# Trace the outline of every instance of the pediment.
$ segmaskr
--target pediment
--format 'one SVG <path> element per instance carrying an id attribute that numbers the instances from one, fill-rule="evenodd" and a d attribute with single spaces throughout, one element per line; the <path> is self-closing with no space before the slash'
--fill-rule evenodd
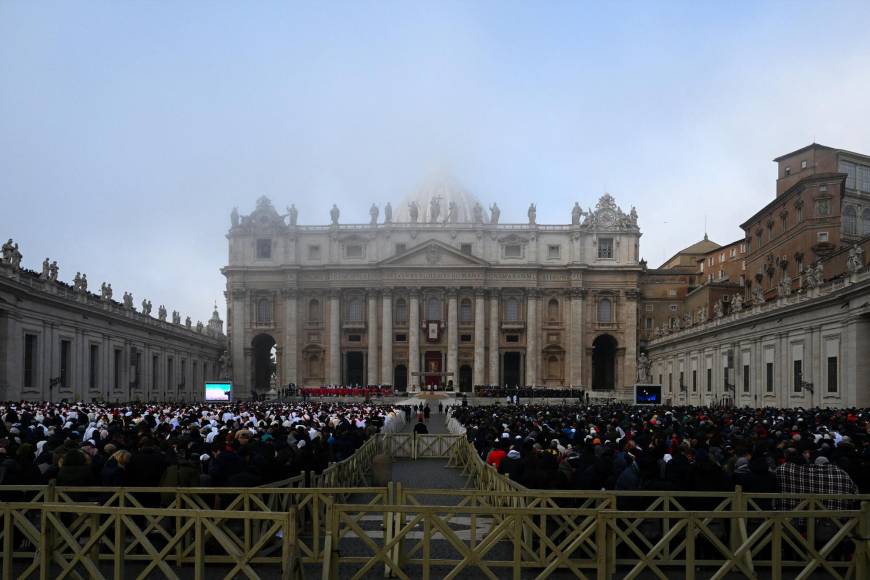
<path id="1" fill-rule="evenodd" d="M 436 240 L 430 240 L 419 245 L 408 249 L 404 252 L 380 262 L 380 266 L 387 267 L 483 267 L 489 266 L 488 262 L 479 258 L 465 254 L 454 248 Z"/>

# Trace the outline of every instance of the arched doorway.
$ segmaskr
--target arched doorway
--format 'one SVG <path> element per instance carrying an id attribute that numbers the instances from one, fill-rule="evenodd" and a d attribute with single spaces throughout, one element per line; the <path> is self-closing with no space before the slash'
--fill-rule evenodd
<path id="1" fill-rule="evenodd" d="M 345 379 L 344 383 L 347 385 L 365 385 L 364 375 L 365 371 L 364 366 L 364 354 L 360 351 L 350 351 L 345 354 Z"/>
<path id="2" fill-rule="evenodd" d="M 597 337 L 593 342 L 592 365 L 592 388 L 595 390 L 613 390 L 615 387 L 615 365 L 617 342 L 613 337 L 607 334 L 604 334 Z"/>
<path id="3" fill-rule="evenodd" d="M 462 365 L 459 370 L 459 390 L 462 392 L 470 392 L 472 389 L 472 370 L 471 366 L 467 365 Z"/>
<path id="4" fill-rule="evenodd" d="M 268 392 L 271 386 L 272 380 L 277 371 L 277 355 L 276 342 L 274 338 L 267 334 L 259 334 L 252 340 L 253 354 L 253 376 L 252 395 L 255 399 Z"/>
<path id="5" fill-rule="evenodd" d="M 400 364 L 395 367 L 394 374 L 394 381 L 393 386 L 395 390 L 402 391 L 407 391 L 408 369 L 404 364 Z"/>

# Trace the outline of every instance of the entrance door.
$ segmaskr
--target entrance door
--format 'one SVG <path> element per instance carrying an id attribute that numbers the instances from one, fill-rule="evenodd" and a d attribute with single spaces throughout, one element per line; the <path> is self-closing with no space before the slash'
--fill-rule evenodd
<path id="1" fill-rule="evenodd" d="M 428 373 L 442 373 L 442 357 L 440 352 L 436 351 L 427 351 L 424 356 L 425 372 Z M 424 378 L 424 384 L 428 387 L 437 387 L 441 385 L 442 377 L 438 375 L 427 374 Z"/>
<path id="2" fill-rule="evenodd" d="M 505 352 L 503 356 L 503 383 L 511 387 L 515 386 L 522 385 L 521 370 L 521 360 L 522 354 L 519 352 Z"/>
<path id="3" fill-rule="evenodd" d="M 610 335 L 605 334 L 597 337 L 593 343 L 592 368 L 592 388 L 596 390 L 613 390 L 615 387 L 615 358 L 617 345 L 617 341 Z"/>
<path id="4" fill-rule="evenodd" d="M 358 351 L 346 352 L 345 384 L 350 385 L 365 385 L 364 372 L 364 357 L 362 352 Z"/>
<path id="5" fill-rule="evenodd" d="M 471 366 L 467 365 L 462 365 L 459 370 L 459 390 L 462 392 L 470 392 L 472 389 L 472 376 L 473 372 Z"/>
<path id="6" fill-rule="evenodd" d="M 402 364 L 395 366 L 394 375 L 394 381 L 393 386 L 395 390 L 400 391 L 405 391 L 407 388 L 408 370 L 406 366 Z"/>

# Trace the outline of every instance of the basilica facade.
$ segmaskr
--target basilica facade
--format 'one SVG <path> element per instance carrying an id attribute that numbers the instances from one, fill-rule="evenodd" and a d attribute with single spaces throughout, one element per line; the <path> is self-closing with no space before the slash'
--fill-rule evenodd
<path id="1" fill-rule="evenodd" d="M 280 385 L 386 385 L 412 390 L 427 386 L 451 386 L 467 392 L 475 385 L 578 386 L 628 395 L 636 379 L 637 307 L 640 268 L 638 249 L 640 234 L 634 209 L 626 214 L 607 193 L 590 209 L 565 207 L 570 224 L 538 225 L 533 204 L 522 223 L 503 223 L 497 203 L 486 208 L 471 194 L 456 185 L 440 183 L 420 189 L 393 208 L 372 206 L 367 223 L 343 223 L 339 208 L 333 206 L 326 225 L 299 225 L 295 206 L 280 212 L 263 196 L 249 216 L 233 211 L 229 239 L 229 262 L 225 268 L 232 375 L 237 398 L 267 392 L 274 373 Z"/>

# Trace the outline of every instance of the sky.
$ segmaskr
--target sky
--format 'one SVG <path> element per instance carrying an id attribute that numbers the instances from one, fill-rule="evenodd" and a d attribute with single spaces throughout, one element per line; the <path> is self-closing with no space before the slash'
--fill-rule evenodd
<path id="1" fill-rule="evenodd" d="M 264 194 L 280 209 L 295 202 L 301 224 L 326 224 L 332 202 L 342 208 L 342 222 L 367 222 L 370 204 L 397 203 L 435 172 L 448 172 L 486 205 L 498 201 L 504 222 L 524 222 L 529 203 L 537 203 L 538 223 L 568 223 L 575 200 L 588 209 L 606 191 L 626 210 L 636 205 L 642 230 L 641 253 L 653 267 L 705 235 L 722 245 L 742 237 L 739 224 L 774 197 L 776 172 L 772 158 L 815 142 L 870 154 L 870 4 L 865 1 L 593 2 L 328 2 L 1 1 L 0 6 L 0 238 L 19 242 L 24 266 L 38 271 L 45 256 L 58 261 L 62 280 L 86 272 L 92 289 L 108 280 L 118 297 L 125 291 L 196 319 L 208 320 L 215 300 L 223 313 L 229 215 L 234 206 L 247 215 Z"/>

